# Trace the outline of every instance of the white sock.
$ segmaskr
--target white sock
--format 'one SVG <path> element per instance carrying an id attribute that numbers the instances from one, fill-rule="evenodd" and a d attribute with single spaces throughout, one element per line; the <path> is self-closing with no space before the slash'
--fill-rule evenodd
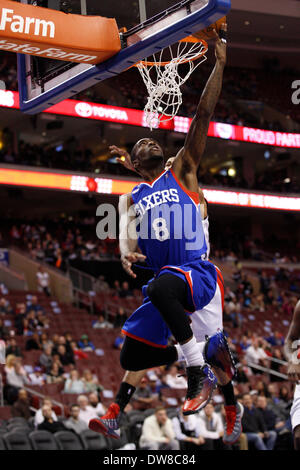
<path id="1" fill-rule="evenodd" d="M 178 344 L 176 344 L 174 345 L 177 351 L 178 358 L 177 361 L 180 362 L 185 361 L 185 358 L 180 345 Z"/>
<path id="2" fill-rule="evenodd" d="M 180 347 L 184 355 L 187 365 L 188 366 L 202 366 L 204 363 L 204 361 L 202 353 L 200 352 L 198 343 L 196 342 L 196 338 L 193 336 L 191 340 L 184 344 L 181 344 Z"/>

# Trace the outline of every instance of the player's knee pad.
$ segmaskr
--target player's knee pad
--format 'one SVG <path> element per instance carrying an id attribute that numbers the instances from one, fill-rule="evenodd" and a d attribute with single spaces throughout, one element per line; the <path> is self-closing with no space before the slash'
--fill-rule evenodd
<path id="1" fill-rule="evenodd" d="M 233 378 L 236 372 L 235 365 L 234 361 L 227 342 L 225 335 L 220 330 L 217 333 L 207 338 L 203 353 L 206 361 L 210 366 L 219 368 L 220 369 L 227 374 L 229 381 Z"/>
<path id="2" fill-rule="evenodd" d="M 160 302 L 159 301 L 161 297 L 163 294 L 163 289 L 161 283 L 158 279 L 153 281 L 148 285 L 147 290 L 147 294 L 153 304 L 155 305 Z"/>
<path id="3" fill-rule="evenodd" d="M 158 278 L 153 280 L 147 287 L 147 294 L 150 299 L 154 305 L 164 304 L 171 300 L 178 300 L 181 302 L 186 302 L 186 286 L 184 281 L 177 276 L 173 274 L 169 273 L 165 273 Z"/>

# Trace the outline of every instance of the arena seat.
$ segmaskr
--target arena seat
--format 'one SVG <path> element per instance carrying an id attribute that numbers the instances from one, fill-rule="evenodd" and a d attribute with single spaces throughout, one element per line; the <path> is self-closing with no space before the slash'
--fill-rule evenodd
<path id="1" fill-rule="evenodd" d="M 9 420 L 11 417 L 11 407 L 9 406 L 1 406 L 0 409 L 0 415 L 1 419 L 5 420 Z"/>
<path id="2" fill-rule="evenodd" d="M 83 450 L 83 445 L 78 436 L 74 433 L 70 431 L 59 431 L 54 434 L 54 438 L 55 438 L 61 450 Z"/>
<path id="3" fill-rule="evenodd" d="M 9 432 L 13 429 L 20 428 L 26 429 L 30 429 L 30 427 L 27 421 L 26 420 L 22 421 L 15 420 L 7 423 L 7 428 Z"/>
<path id="4" fill-rule="evenodd" d="M 34 431 L 29 434 L 29 439 L 33 450 L 60 450 L 60 446 L 57 442 L 54 437 L 50 432 L 41 430 L 36 430 L 38 431 Z"/>
<path id="5" fill-rule="evenodd" d="M 29 439 L 24 433 L 15 431 L 11 431 L 3 436 L 6 446 L 8 450 L 31 450 L 31 443 Z"/>
<path id="6" fill-rule="evenodd" d="M 16 432 L 21 433 L 25 435 L 29 435 L 29 433 L 33 430 L 28 426 L 17 425 L 19 424 L 15 425 L 11 425 L 7 427 L 7 431 L 10 432 Z"/>
<path id="7" fill-rule="evenodd" d="M 7 427 L 11 426 L 12 425 L 27 426 L 28 424 L 26 419 L 22 417 L 13 417 L 9 419 L 7 423 Z"/>
<path id="8" fill-rule="evenodd" d="M 81 440 L 85 449 L 88 450 L 107 450 L 108 446 L 108 445 L 107 441 L 105 437 L 90 430 L 85 430 L 87 431 L 83 431 L 80 435 Z"/>

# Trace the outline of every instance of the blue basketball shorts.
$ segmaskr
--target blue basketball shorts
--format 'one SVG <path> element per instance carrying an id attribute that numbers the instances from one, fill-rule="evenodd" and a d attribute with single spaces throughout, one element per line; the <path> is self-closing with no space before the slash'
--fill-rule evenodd
<path id="1" fill-rule="evenodd" d="M 166 273 L 171 273 L 181 278 L 187 283 L 188 289 L 188 305 L 191 305 L 191 311 L 186 313 L 191 316 L 191 325 L 197 341 L 203 341 L 206 334 L 210 335 L 217 331 L 218 328 L 222 328 L 222 314 L 224 298 L 224 288 L 223 279 L 220 270 L 213 264 L 209 261 L 204 261 L 200 261 L 194 262 L 179 266 L 165 266 L 157 273 L 156 278 Z M 168 339 L 171 335 L 170 331 L 159 312 L 147 296 L 147 288 L 153 279 L 151 279 L 148 284 L 143 287 L 144 300 L 142 304 L 128 319 L 125 323 L 122 330 L 125 335 L 154 347 L 164 348 L 167 347 Z"/>

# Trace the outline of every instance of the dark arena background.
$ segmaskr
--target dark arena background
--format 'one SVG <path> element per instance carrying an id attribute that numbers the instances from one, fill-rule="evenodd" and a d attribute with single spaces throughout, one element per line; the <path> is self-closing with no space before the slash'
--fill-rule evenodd
<path id="1" fill-rule="evenodd" d="M 217 387 L 209 405 L 199 413 L 185 419 L 180 411 L 186 392 L 183 361 L 148 370 L 125 410 L 119 440 L 98 434 L 88 428 L 89 419 L 103 416 L 119 389 L 124 373 L 120 363 L 120 351 L 124 342 L 123 323 L 143 302 L 141 287 L 154 275 L 152 271 L 135 267 L 136 279 L 129 277 L 123 269 L 120 259 L 118 217 L 118 196 L 131 191 L 142 179 L 117 161 L 118 153 L 108 150 L 113 145 L 129 153 L 138 140 L 149 135 L 164 147 L 166 159 L 175 155 L 182 146 L 202 92 L 215 61 L 213 40 L 208 42 L 207 60 L 197 68 L 182 88 L 183 102 L 176 117 L 149 132 L 143 112 L 147 99 L 147 91 L 137 69 L 125 67 L 80 89 L 77 81 L 73 89 L 47 98 L 52 105 L 42 109 L 40 102 L 28 105 L 29 97 L 42 96 L 50 82 L 58 82 L 64 72 L 70 81 L 78 67 L 90 65 L 16 53 L 7 44 L 13 40 L 4 36 L 3 6 L 0 22 L 0 374 L 0 450 L 100 450 L 118 456 L 117 450 L 142 451 L 145 419 L 165 412 L 172 438 L 181 454 L 201 456 L 206 450 L 294 450 L 290 412 L 296 385 L 288 379 L 284 343 L 300 292 L 300 0 L 233 0 L 227 16 L 228 44 L 222 91 L 210 124 L 206 148 L 198 170 L 198 180 L 208 204 L 210 246 L 210 259 L 222 272 L 224 279 L 224 330 L 238 370 L 233 382 L 236 398 L 244 405 L 243 434 L 231 447 L 222 443 L 225 416 L 223 396 Z M 71 14 L 116 18 L 118 26 L 129 29 L 177 3 L 165 0 L 157 1 L 36 0 L 28 5 Z M 105 215 L 101 209 L 105 203 L 114 215 L 106 227 L 107 238 L 99 238 L 99 226 Z M 23 3 L 5 1 L 5 7 Z M 21 77 L 22 60 L 27 74 Z M 148 450 L 161 449 L 158 444 Z"/>

